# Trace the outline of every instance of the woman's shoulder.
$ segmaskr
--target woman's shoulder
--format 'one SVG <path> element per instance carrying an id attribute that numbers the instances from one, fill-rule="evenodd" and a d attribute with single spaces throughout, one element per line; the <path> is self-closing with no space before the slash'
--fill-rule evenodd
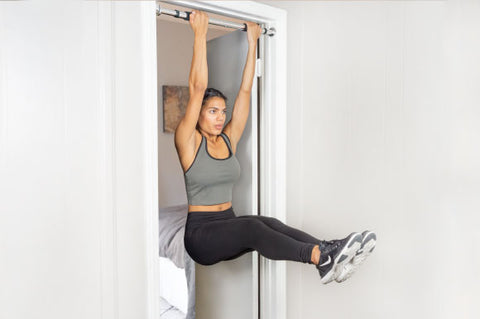
<path id="1" fill-rule="evenodd" d="M 186 171 L 186 167 L 189 167 L 193 161 L 199 151 L 200 145 L 202 142 L 202 135 L 196 128 L 194 132 L 194 137 L 190 145 L 181 149 L 177 148 L 177 152 L 181 163 L 183 168 L 184 168 L 184 172 Z"/>

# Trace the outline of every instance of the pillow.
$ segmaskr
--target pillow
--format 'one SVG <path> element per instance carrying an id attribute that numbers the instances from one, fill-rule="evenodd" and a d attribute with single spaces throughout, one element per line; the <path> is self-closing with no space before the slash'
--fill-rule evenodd
<path id="1" fill-rule="evenodd" d="M 185 225 L 188 212 L 188 204 L 179 205 L 160 208 L 159 213 L 159 255 L 170 259 L 178 267 L 184 269 L 185 267 L 185 256 L 184 239 Z"/>

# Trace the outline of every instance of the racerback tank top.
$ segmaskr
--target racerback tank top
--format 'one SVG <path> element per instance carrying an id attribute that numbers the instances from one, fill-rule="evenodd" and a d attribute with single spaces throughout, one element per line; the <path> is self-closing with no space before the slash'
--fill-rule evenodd
<path id="1" fill-rule="evenodd" d="M 240 176 L 240 165 L 237 159 L 233 153 L 230 141 L 227 135 L 222 132 L 220 135 L 224 140 L 229 150 L 229 156 L 224 159 L 213 158 L 208 152 L 206 139 L 202 134 L 202 139 L 196 155 L 193 162 L 184 174 L 185 184 L 188 202 L 189 205 L 213 205 L 228 202 L 232 200 L 232 192 L 233 186 Z"/>

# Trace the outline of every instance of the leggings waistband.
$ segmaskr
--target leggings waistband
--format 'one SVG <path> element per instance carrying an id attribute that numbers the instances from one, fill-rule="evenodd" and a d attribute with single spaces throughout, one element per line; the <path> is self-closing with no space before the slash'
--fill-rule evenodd
<path id="1" fill-rule="evenodd" d="M 232 207 L 222 211 L 196 211 L 188 212 L 187 216 L 187 220 L 186 222 L 187 226 L 196 226 L 208 222 L 220 220 L 224 220 L 236 217 Z"/>

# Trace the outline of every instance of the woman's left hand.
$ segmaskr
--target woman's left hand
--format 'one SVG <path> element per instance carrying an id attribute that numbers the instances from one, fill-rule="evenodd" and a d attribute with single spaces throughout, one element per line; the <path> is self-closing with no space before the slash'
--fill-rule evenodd
<path id="1" fill-rule="evenodd" d="M 256 44 L 257 42 L 257 40 L 262 32 L 262 30 L 261 26 L 254 22 L 248 22 L 250 21 L 244 23 L 248 24 L 247 25 L 247 37 L 249 44 Z"/>

